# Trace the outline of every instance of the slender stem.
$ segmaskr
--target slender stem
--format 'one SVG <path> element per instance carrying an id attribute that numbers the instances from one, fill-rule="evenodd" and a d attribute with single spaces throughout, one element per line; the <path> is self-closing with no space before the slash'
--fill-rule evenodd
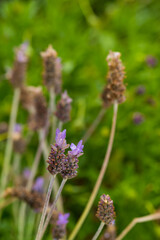
<path id="1" fill-rule="evenodd" d="M 53 213 L 54 208 L 55 209 L 57 201 L 60 195 L 65 184 L 67 180 L 68 179 L 63 179 L 61 183 L 60 187 L 58 191 L 54 201 L 47 216 L 44 226 L 42 230 L 42 235 L 41 233 L 40 240 L 41 240 L 46 230 L 48 225 Z"/>
<path id="2" fill-rule="evenodd" d="M 61 131 L 63 126 L 63 122 L 61 121 L 59 121 L 58 126 L 59 130 Z"/>
<path id="3" fill-rule="evenodd" d="M 96 240 L 100 234 L 105 224 L 106 223 L 101 222 L 99 227 L 97 231 L 92 239 L 92 240 Z"/>
<path id="4" fill-rule="evenodd" d="M 42 152 L 45 139 L 45 137 L 46 137 L 49 126 L 49 121 L 48 120 L 46 126 L 45 126 L 43 131 L 43 135 L 39 144 L 35 157 L 32 167 L 28 182 L 26 188 L 28 190 L 30 190 L 32 186 L 35 175 L 39 164 L 40 159 Z"/>
<path id="5" fill-rule="evenodd" d="M 117 115 L 118 109 L 118 104 L 116 101 L 114 104 L 114 110 L 112 124 L 110 136 L 108 146 L 104 160 L 100 172 L 93 190 L 86 206 L 82 214 L 75 227 L 73 231 L 69 237 L 68 240 L 73 240 L 76 236 L 85 220 L 93 204 L 94 200 L 96 196 L 102 181 L 107 168 L 111 152 L 112 149 L 115 132 L 116 126 Z"/>
<path id="6" fill-rule="evenodd" d="M 54 180 L 56 176 L 56 175 L 52 176 L 51 177 L 47 193 L 43 209 L 41 217 L 40 222 L 38 229 L 37 235 L 36 236 L 36 240 L 39 240 L 41 235 L 41 233 L 45 219 L 49 203 L 49 201 L 51 194 L 53 186 Z"/>
<path id="7" fill-rule="evenodd" d="M 16 153 L 14 154 L 13 163 L 13 171 L 14 175 L 15 175 L 19 174 L 20 166 L 21 154 L 20 153 Z"/>
<path id="8" fill-rule="evenodd" d="M 22 202 L 20 206 L 19 216 L 18 221 L 18 240 L 23 240 L 24 234 L 25 217 L 26 209 L 27 206 L 26 203 Z"/>
<path id="9" fill-rule="evenodd" d="M 120 240 L 124 238 L 128 233 L 137 223 L 141 223 L 155 220 L 160 219 L 160 213 L 154 213 L 156 214 L 152 214 L 145 216 L 137 218 L 134 218 L 131 222 L 122 232 L 116 239 L 116 240 Z"/>
<path id="10" fill-rule="evenodd" d="M 98 115 L 87 131 L 82 139 L 83 139 L 84 144 L 93 133 L 97 127 L 98 125 L 101 121 L 104 116 L 104 115 L 106 111 L 106 109 L 105 108 L 101 108 L 101 109 Z"/>
<path id="11" fill-rule="evenodd" d="M 31 171 L 26 188 L 26 190 L 30 191 L 32 187 L 34 178 L 37 171 L 37 170 L 39 163 L 42 152 L 43 146 L 44 141 L 48 131 L 49 125 L 49 121 L 48 119 L 46 125 L 43 130 L 43 135 L 39 144 L 35 157 L 32 167 Z M 27 207 L 26 203 L 22 203 L 20 208 L 19 219 L 19 240 L 23 240 L 24 230 L 25 221 L 25 217 L 26 207 Z"/>
<path id="12" fill-rule="evenodd" d="M 20 89 L 18 88 L 17 87 L 14 91 L 13 101 L 11 111 L 9 126 L 8 135 L 8 139 L 6 145 L 4 159 L 4 163 L 2 171 L 1 182 L 1 193 L 6 187 L 10 166 L 11 157 L 12 153 L 13 143 L 12 135 L 15 123 L 16 123 L 17 114 L 18 110 L 20 95 Z"/>

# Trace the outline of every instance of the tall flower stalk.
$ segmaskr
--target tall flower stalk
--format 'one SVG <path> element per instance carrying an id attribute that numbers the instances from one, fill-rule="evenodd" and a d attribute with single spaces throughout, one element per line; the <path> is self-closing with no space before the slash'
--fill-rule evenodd
<path id="1" fill-rule="evenodd" d="M 92 206 L 101 184 L 109 161 L 112 149 L 114 138 L 116 126 L 118 107 L 118 103 L 121 103 L 125 101 L 124 93 L 125 89 L 125 87 L 123 83 L 123 81 L 125 77 L 124 67 L 120 59 L 121 54 L 118 52 L 110 52 L 108 56 L 107 55 L 107 60 L 109 69 L 107 77 L 107 85 L 106 85 L 102 94 L 102 99 L 105 107 L 110 107 L 108 106 L 114 105 L 114 109 L 112 123 L 111 131 L 109 139 L 109 141 L 106 153 L 100 172 L 94 187 L 87 204 L 75 227 L 73 231 L 69 237 L 69 240 L 73 240 L 76 236 L 78 233 L 88 214 Z"/>
<path id="2" fill-rule="evenodd" d="M 66 139 L 66 130 L 63 130 L 61 133 L 59 129 L 57 129 L 56 132 L 55 144 L 51 146 L 51 151 L 48 158 L 47 163 L 49 164 L 47 168 L 51 175 L 55 176 L 56 174 L 60 173 L 63 178 L 62 182 L 56 195 L 55 199 L 47 216 L 45 223 L 44 223 L 45 217 L 47 211 L 49 200 L 48 196 L 50 196 L 52 190 L 51 186 L 52 184 L 49 185 L 49 188 L 45 202 L 41 219 L 37 234 L 36 240 L 40 240 L 42 238 L 52 216 L 53 210 L 55 209 L 57 201 L 59 198 L 63 188 L 67 180 L 72 178 L 76 176 L 77 174 L 78 163 L 78 159 L 82 154 L 83 145 L 82 144 L 82 139 L 77 145 L 77 146 L 72 143 L 71 145 L 67 144 Z M 66 154 L 65 155 L 65 150 L 70 146 L 71 150 Z"/>
<path id="3" fill-rule="evenodd" d="M 12 136 L 14 128 L 16 121 L 19 103 L 21 89 L 24 83 L 26 72 L 27 64 L 28 60 L 27 53 L 28 44 L 24 43 L 19 46 L 19 47 L 15 49 L 15 59 L 13 68 L 10 73 L 8 77 L 10 81 L 14 88 L 14 93 L 12 105 L 11 110 L 8 133 L 8 137 L 5 150 L 4 159 L 4 163 L 2 171 L 1 180 L 1 193 L 6 188 L 8 177 L 9 172 L 10 168 L 10 164 L 13 146 L 13 141 Z"/>
<path id="4" fill-rule="evenodd" d="M 101 222 L 101 223 L 97 231 L 92 239 L 92 240 L 96 240 L 100 234 L 104 226 L 107 225 L 113 224 L 115 217 L 115 213 L 114 209 L 113 202 L 110 197 L 111 196 L 107 195 L 103 194 L 100 199 L 98 206 L 97 212 L 96 215 L 99 219 Z"/>

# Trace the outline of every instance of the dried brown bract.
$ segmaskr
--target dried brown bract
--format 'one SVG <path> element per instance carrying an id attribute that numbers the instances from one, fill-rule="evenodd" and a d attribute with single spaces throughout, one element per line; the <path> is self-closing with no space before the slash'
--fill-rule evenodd
<path id="1" fill-rule="evenodd" d="M 32 130 L 37 130 L 44 127 L 46 125 L 47 117 L 47 106 L 46 101 L 43 95 L 41 87 L 26 87 L 22 89 L 21 96 L 21 100 L 23 107 L 29 111 L 29 122 L 28 120 L 29 128 Z"/>
<path id="2" fill-rule="evenodd" d="M 107 84 L 104 89 L 102 94 L 102 98 L 104 106 L 104 107 L 108 107 L 114 103 L 116 101 L 119 103 L 121 103 L 125 101 L 125 98 L 124 93 L 126 89 L 125 85 L 124 85 L 123 81 L 125 77 L 125 70 L 124 72 L 125 67 L 123 65 L 121 60 L 120 59 L 121 54 L 118 52 L 114 52 L 110 51 L 109 55 L 107 56 L 107 60 L 109 69 L 107 77 Z"/>
<path id="3" fill-rule="evenodd" d="M 57 105 L 56 113 L 55 114 L 60 121 L 64 122 L 68 122 L 70 120 L 71 104 L 72 100 L 68 95 L 66 90 L 63 94 L 62 92 L 61 98 Z"/>
<path id="4" fill-rule="evenodd" d="M 56 94 L 59 94 L 61 91 L 61 62 L 59 58 L 57 56 L 57 52 L 53 49 L 51 45 L 50 44 L 46 51 L 41 53 L 41 54 L 43 61 L 43 69 L 44 67 L 43 73 L 43 77 L 44 83 L 49 90 L 52 86 L 53 87 Z"/>

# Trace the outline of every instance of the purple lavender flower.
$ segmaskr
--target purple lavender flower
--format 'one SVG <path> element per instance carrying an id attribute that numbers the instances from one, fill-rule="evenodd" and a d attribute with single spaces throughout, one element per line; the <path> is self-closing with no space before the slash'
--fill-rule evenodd
<path id="1" fill-rule="evenodd" d="M 43 192 L 44 178 L 42 177 L 37 177 L 37 179 L 36 179 L 32 189 L 33 190 L 37 192 L 42 193 Z"/>
<path id="2" fill-rule="evenodd" d="M 137 87 L 136 91 L 136 95 L 143 95 L 146 91 L 145 87 L 142 85 L 141 85 Z"/>
<path id="3" fill-rule="evenodd" d="M 57 224 L 60 225 L 66 225 L 68 223 L 68 219 L 70 215 L 69 213 L 63 214 L 60 213 L 58 217 Z"/>
<path id="4" fill-rule="evenodd" d="M 144 123 L 144 118 L 142 114 L 137 112 L 138 113 L 134 113 L 133 118 L 133 123 L 136 125 L 140 125 L 143 121 Z"/>
<path id="5" fill-rule="evenodd" d="M 68 146 L 66 142 L 66 138 L 65 140 L 66 136 L 66 129 L 62 131 L 64 132 L 60 132 L 60 131 L 57 127 L 56 132 L 56 138 L 55 136 L 56 144 L 57 146 L 62 149 L 66 149 Z"/>
<path id="6" fill-rule="evenodd" d="M 146 59 L 146 62 L 148 66 L 152 68 L 156 66 L 158 62 L 157 59 L 153 56 L 152 55 L 148 55 Z"/>
<path id="7" fill-rule="evenodd" d="M 31 172 L 29 168 L 25 168 L 23 172 L 23 175 L 26 180 L 28 180 L 29 177 Z"/>
<path id="8" fill-rule="evenodd" d="M 77 147 L 76 145 L 72 143 L 70 146 L 70 147 L 72 151 L 67 152 L 69 153 L 69 155 L 77 156 L 77 157 L 81 155 L 82 155 L 83 151 L 84 144 L 83 146 L 82 144 L 82 140 L 80 140 L 78 144 L 77 143 Z"/>

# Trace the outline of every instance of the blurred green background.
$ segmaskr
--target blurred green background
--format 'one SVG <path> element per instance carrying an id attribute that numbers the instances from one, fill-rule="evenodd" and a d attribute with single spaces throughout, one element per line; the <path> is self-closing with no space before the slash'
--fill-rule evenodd
<path id="1" fill-rule="evenodd" d="M 86 221 L 76 239 L 80 240 L 91 239 L 99 224 L 99 220 L 95 216 L 97 203 L 102 193 L 109 194 L 114 202 L 117 216 L 116 221 L 117 233 L 121 232 L 128 223 L 134 218 L 152 213 L 160 207 L 160 94 L 160 70 L 159 66 L 160 54 L 160 2 L 156 0 L 67 0 L 27 0 L 22 1 L 18 0 L 8 1 L 0 0 L 0 88 L 1 108 L 0 121 L 8 121 L 13 94 L 13 89 L 5 78 L 6 69 L 12 66 L 14 54 L 12 50 L 26 40 L 30 41 L 30 49 L 31 55 L 27 75 L 27 84 L 37 86 L 42 84 L 42 64 L 40 52 L 45 50 L 50 43 L 57 51 L 62 60 L 63 68 L 63 89 L 67 89 L 69 94 L 73 98 L 72 109 L 72 120 L 64 126 L 67 130 L 68 142 L 78 142 L 97 115 L 101 108 L 102 103 L 100 97 L 101 92 L 106 82 L 107 65 L 105 59 L 110 50 L 122 52 L 122 61 L 126 67 L 127 77 L 125 81 L 127 86 L 126 101 L 119 108 L 116 134 L 112 154 L 106 174 L 93 207 Z M 80 160 L 78 177 L 69 181 L 63 191 L 65 207 L 65 211 L 71 213 L 68 228 L 68 233 L 72 230 L 86 203 L 92 190 L 100 169 L 106 150 L 110 129 L 113 109 L 109 108 L 104 118 L 91 138 L 85 143 L 84 155 Z M 124 239 L 132 240 L 137 239 L 143 240 L 160 239 L 160 225 L 155 222 L 138 224 Z M 0 239 L 16 239 L 15 228 L 9 206 L 5 212 L 4 218 L 0 225 Z M 37 144 L 37 139 L 35 135 L 22 159 L 24 167 L 31 166 Z M 17 121 L 26 125 L 26 113 L 20 108 Z M 5 141 L 1 141 L 0 146 L 0 166 L 2 166 Z M 134 115 L 138 112 L 142 117 L 141 121 L 137 122 Z M 39 170 L 40 174 L 46 171 L 43 163 Z M 139 94 L 139 86 L 143 87 L 143 94 Z M 48 99 L 47 90 L 43 86 L 45 95 Z M 50 233 L 45 239 L 51 239 Z"/>

